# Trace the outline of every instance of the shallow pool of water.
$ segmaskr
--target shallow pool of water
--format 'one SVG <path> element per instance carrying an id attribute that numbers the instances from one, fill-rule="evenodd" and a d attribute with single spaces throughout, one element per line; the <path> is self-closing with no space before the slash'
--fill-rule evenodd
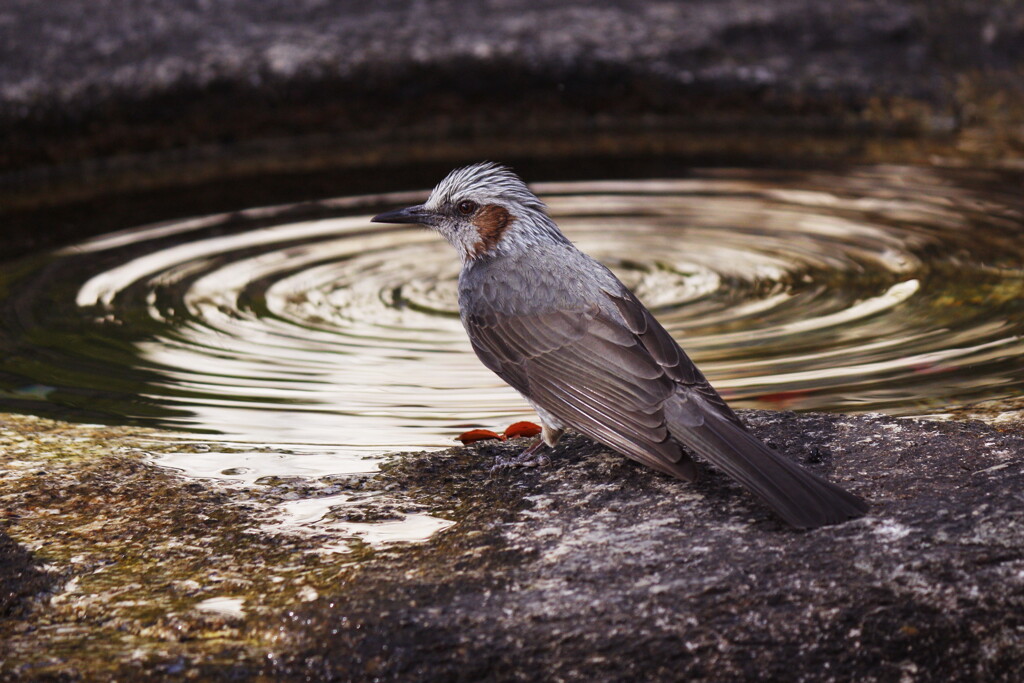
<path id="1" fill-rule="evenodd" d="M 373 456 L 401 450 L 450 446 L 455 435 L 471 427 L 498 429 L 519 419 L 534 419 L 524 401 L 476 361 L 458 319 L 455 294 L 459 260 L 445 241 L 421 227 L 372 225 L 367 218 L 381 210 L 421 200 L 424 193 L 348 197 L 201 217 L 132 229 L 4 264 L 0 276 L 0 410 L 55 413 L 74 419 L 142 423 L 307 456 L 302 471 L 341 472 L 372 468 Z M 825 171 L 705 170 L 680 178 L 547 183 L 534 186 L 570 239 L 614 269 L 674 334 L 722 393 L 737 407 L 928 414 L 974 401 L 1019 395 L 1024 379 L 1024 197 L 1020 177 L 888 166 Z M 226 464 L 265 474 L 252 462 Z M 197 458 L 195 474 L 211 465 Z"/>

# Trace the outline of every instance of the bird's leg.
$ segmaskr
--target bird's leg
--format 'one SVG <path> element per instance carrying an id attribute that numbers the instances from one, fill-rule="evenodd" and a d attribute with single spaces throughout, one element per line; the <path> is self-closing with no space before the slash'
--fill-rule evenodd
<path id="1" fill-rule="evenodd" d="M 545 466 L 551 463 L 548 455 L 542 452 L 546 445 L 543 438 L 539 438 L 514 459 L 519 466 L 529 467 L 536 466 Z"/>
<path id="2" fill-rule="evenodd" d="M 550 463 L 549 457 L 545 454 L 540 452 L 546 445 L 543 438 L 539 438 L 517 456 L 509 458 L 497 457 L 495 463 L 491 470 L 492 472 L 514 467 L 532 467 L 545 466 Z"/>

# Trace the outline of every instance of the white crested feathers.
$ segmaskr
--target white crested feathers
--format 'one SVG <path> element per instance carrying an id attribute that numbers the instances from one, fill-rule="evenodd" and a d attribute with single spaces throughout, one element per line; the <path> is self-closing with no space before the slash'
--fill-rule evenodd
<path id="1" fill-rule="evenodd" d="M 490 258 L 511 254 L 528 247 L 570 243 L 548 215 L 546 206 L 513 171 L 502 165 L 491 162 L 483 162 L 454 170 L 434 188 L 423 207 L 441 218 L 434 227 L 456 248 L 465 265 L 483 257 Z M 497 238 L 486 239 L 482 242 L 481 225 L 470 218 L 460 216 L 457 207 L 467 200 L 482 208 L 499 207 L 507 212 L 510 219 Z"/>

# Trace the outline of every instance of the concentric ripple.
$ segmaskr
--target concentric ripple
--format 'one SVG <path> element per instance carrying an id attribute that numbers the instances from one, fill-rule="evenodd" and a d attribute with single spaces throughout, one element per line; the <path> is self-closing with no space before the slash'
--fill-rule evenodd
<path id="1" fill-rule="evenodd" d="M 328 445 L 356 457 L 404 449 L 450 445 L 456 434 L 476 425 L 494 428 L 532 417 L 524 401 L 476 361 L 456 315 L 457 257 L 443 240 L 421 227 L 372 225 L 367 219 L 378 210 L 421 200 L 422 194 L 348 198 L 205 217 L 110 235 L 4 266 L 0 279 L 0 408 L 34 412 L 60 410 L 79 419 L 124 420 L 212 434 L 227 441 L 299 446 Z M 1024 208 L 1019 179 L 901 167 L 877 167 L 840 172 L 709 171 L 684 179 L 561 183 L 535 186 L 564 230 L 579 246 L 607 264 L 647 303 L 728 399 L 740 407 L 933 413 L 976 400 L 1018 395 L 1024 380 Z"/>

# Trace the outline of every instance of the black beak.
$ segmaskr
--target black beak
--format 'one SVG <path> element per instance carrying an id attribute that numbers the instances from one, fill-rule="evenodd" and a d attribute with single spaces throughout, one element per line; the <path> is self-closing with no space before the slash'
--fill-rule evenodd
<path id="1" fill-rule="evenodd" d="M 435 214 L 427 209 L 422 205 L 418 205 L 410 207 L 383 213 L 373 217 L 370 222 L 398 224 L 416 224 L 433 225 L 435 220 Z"/>

